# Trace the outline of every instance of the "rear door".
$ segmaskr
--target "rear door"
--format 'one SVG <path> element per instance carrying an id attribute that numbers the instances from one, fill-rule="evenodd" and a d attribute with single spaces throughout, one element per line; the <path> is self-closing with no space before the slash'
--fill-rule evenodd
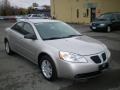
<path id="1" fill-rule="evenodd" d="M 11 28 L 12 29 L 10 35 L 10 39 L 12 48 L 14 48 L 14 52 L 15 51 L 25 57 L 29 59 L 30 60 L 34 60 L 35 58 L 36 51 L 39 49 L 36 47 L 37 40 L 25 39 L 24 36 L 31 33 L 35 34 L 33 29 L 31 25 L 29 23 L 25 22 L 20 22 L 18 23 Z"/>
<path id="2" fill-rule="evenodd" d="M 21 33 L 22 33 L 22 29 L 24 28 L 22 28 L 24 24 L 24 22 L 19 22 L 17 23 L 12 27 L 10 32 L 9 35 L 9 42 L 12 49 L 17 52 L 20 53 L 21 47 L 19 43 L 21 39 L 23 36 Z"/>

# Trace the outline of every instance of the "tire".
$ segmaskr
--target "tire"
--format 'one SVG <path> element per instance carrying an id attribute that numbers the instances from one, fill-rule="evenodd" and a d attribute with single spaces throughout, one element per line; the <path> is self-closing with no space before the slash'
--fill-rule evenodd
<path id="1" fill-rule="evenodd" d="M 8 41 L 6 39 L 5 44 L 5 52 L 9 55 L 11 55 L 12 54 L 12 50 L 11 49 Z"/>
<path id="2" fill-rule="evenodd" d="M 45 55 L 40 59 L 39 64 L 39 66 L 42 74 L 45 79 L 49 81 L 55 81 L 57 78 L 57 74 L 54 62 L 53 61 L 49 56 Z"/>
<path id="3" fill-rule="evenodd" d="M 108 25 L 107 30 L 108 33 L 111 32 L 111 27 L 109 26 Z"/>

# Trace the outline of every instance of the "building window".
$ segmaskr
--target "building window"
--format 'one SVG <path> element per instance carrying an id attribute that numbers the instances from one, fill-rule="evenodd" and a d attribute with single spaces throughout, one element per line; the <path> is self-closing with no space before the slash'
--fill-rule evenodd
<path id="1" fill-rule="evenodd" d="M 87 7 L 86 12 L 86 17 L 90 16 L 89 15 L 89 9 Z"/>
<path id="2" fill-rule="evenodd" d="M 76 13 L 77 18 L 79 18 L 79 8 L 78 10 L 77 8 Z"/>

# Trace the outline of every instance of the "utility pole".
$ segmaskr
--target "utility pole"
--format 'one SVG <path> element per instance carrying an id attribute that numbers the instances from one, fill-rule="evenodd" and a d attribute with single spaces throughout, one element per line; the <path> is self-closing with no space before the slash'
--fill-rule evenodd
<path id="1" fill-rule="evenodd" d="M 4 3 L 4 5 L 5 15 L 7 15 L 7 10 L 6 12 L 7 8 L 7 0 L 5 0 Z"/>
<path id="2" fill-rule="evenodd" d="M 53 8 L 53 14 L 55 18 L 55 0 L 53 0 L 53 6 L 54 10 Z"/>

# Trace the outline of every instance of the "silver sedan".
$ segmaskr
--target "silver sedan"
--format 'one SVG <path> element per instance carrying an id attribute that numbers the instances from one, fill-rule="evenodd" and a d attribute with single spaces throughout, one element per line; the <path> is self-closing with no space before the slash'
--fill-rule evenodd
<path id="1" fill-rule="evenodd" d="M 103 71 L 108 68 L 109 64 L 110 53 L 107 47 L 102 43 L 101 42 L 87 36 L 83 35 L 78 32 L 73 28 L 65 23 L 57 20 L 53 20 L 35 19 L 23 20 L 16 23 L 12 26 L 6 29 L 6 35 L 4 39 L 6 53 L 10 55 L 14 52 L 15 52 L 21 55 L 34 63 L 39 65 L 42 74 L 47 80 L 52 81 L 56 79 L 57 77 L 68 78 L 76 78 L 74 79 L 81 78 L 85 78 L 93 76 L 95 76 Z"/>

